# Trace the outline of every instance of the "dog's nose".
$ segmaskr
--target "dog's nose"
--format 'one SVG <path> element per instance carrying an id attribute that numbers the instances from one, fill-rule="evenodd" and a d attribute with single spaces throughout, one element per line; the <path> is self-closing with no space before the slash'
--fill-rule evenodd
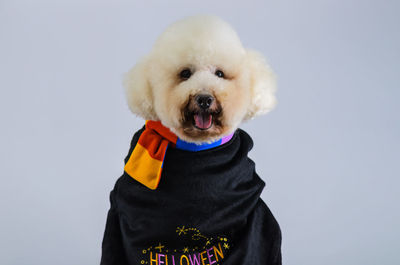
<path id="1" fill-rule="evenodd" d="M 195 99 L 199 107 L 205 110 L 209 108 L 213 102 L 214 98 L 212 96 L 208 95 L 197 95 Z"/>

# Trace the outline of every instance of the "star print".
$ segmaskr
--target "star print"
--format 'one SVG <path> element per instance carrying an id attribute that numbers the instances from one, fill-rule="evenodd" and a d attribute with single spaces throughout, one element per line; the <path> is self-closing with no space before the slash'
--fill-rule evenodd
<path id="1" fill-rule="evenodd" d="M 183 228 L 177 227 L 176 233 L 177 231 L 178 235 L 179 235 L 183 234 L 181 233 L 186 234 L 185 227 L 186 226 L 181 227 Z"/>
<path id="2" fill-rule="evenodd" d="M 184 254 L 185 253 L 189 252 L 188 246 L 187 248 L 186 246 L 183 250 Z"/>
<path id="3" fill-rule="evenodd" d="M 229 249 L 229 245 L 226 243 L 223 244 L 223 245 L 225 249 Z"/>
<path id="4" fill-rule="evenodd" d="M 159 244 L 156 248 L 155 246 L 155 249 L 159 249 L 160 253 L 162 249 L 162 248 L 166 247 L 164 246 L 160 243 Z"/>
<path id="5" fill-rule="evenodd" d="M 206 245 L 207 245 L 211 244 L 210 240 L 207 240 Z"/>

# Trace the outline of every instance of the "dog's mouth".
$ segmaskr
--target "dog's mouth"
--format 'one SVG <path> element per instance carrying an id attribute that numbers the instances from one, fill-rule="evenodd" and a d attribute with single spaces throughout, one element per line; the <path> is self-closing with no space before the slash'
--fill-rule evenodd
<path id="1" fill-rule="evenodd" d="M 213 115 L 210 113 L 204 112 L 200 112 L 202 113 L 194 113 L 193 116 L 193 126 L 200 130 L 208 130 L 213 124 Z"/>
<path id="2" fill-rule="evenodd" d="M 182 107 L 182 128 L 186 134 L 191 135 L 205 135 L 214 134 L 218 133 L 221 129 L 222 108 L 217 99 L 215 101 L 209 108 L 205 109 L 200 108 L 195 102 L 194 98 L 192 95 L 188 100 Z"/>

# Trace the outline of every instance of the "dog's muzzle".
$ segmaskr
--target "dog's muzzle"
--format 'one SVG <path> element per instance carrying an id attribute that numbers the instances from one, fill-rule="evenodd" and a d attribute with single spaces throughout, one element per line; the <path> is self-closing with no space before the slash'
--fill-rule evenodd
<path id="1" fill-rule="evenodd" d="M 201 130 L 205 130 L 209 129 L 212 125 L 213 121 L 213 117 L 211 112 L 209 111 L 215 100 L 213 96 L 205 94 L 200 94 L 195 97 L 195 101 L 199 109 L 199 111 L 193 115 L 194 121 L 194 126 L 199 129 Z"/>

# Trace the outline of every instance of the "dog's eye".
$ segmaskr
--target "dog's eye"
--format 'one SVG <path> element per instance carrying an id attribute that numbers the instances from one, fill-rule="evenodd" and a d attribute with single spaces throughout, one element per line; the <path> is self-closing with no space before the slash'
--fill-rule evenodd
<path id="1" fill-rule="evenodd" d="M 190 69 L 186 69 L 182 70 L 179 74 L 179 77 L 182 79 L 186 80 L 190 78 L 192 74 L 192 73 Z"/>
<path id="2" fill-rule="evenodd" d="M 221 70 L 217 70 L 215 73 L 215 75 L 219 77 L 220 78 L 224 78 L 224 74 Z"/>

